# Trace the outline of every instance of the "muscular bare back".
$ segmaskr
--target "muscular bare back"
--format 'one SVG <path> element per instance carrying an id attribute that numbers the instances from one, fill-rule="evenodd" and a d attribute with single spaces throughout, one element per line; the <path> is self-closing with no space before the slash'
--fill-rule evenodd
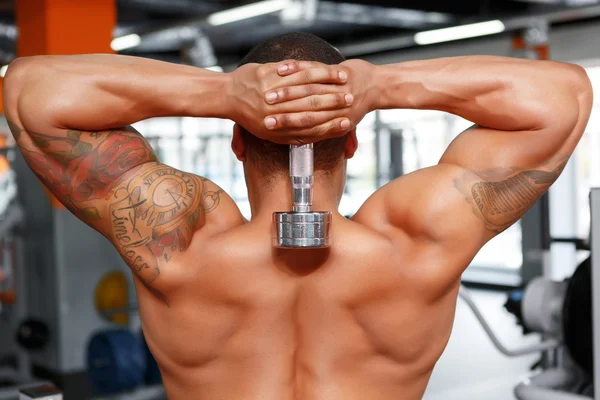
<path id="1" fill-rule="evenodd" d="M 204 209 L 206 221 L 229 219 L 233 224 L 194 235 L 186 251 L 175 255 L 161 270 L 161 278 L 151 283 L 168 301 L 169 308 L 150 306 L 155 298 L 141 298 L 141 314 L 149 344 L 159 363 L 169 398 L 188 398 L 193 392 L 195 398 L 292 399 L 314 400 L 363 399 L 420 399 L 436 362 L 445 348 L 452 328 L 459 277 L 450 271 L 464 271 L 474 252 L 469 245 L 450 251 L 436 242 L 419 238 L 421 216 L 410 218 L 414 204 L 399 205 L 396 210 L 405 221 L 392 227 L 384 223 L 376 224 L 378 204 L 389 188 L 376 192 L 351 221 L 336 213 L 332 226 L 333 247 L 319 250 L 284 250 L 271 247 L 271 219 L 262 217 L 244 224 L 232 200 L 210 181 L 203 181 L 210 206 Z M 516 179 L 518 189 L 504 190 L 504 197 L 515 197 L 502 207 L 490 205 L 497 211 L 491 214 L 513 219 L 521 201 L 521 192 L 538 196 L 548 184 L 534 179 L 520 179 L 525 174 L 555 179 L 559 172 L 526 171 L 499 182 L 476 181 L 471 184 L 471 204 L 480 204 L 478 190 L 486 191 L 495 186 L 510 186 Z M 460 195 L 453 182 L 448 168 L 435 167 L 399 179 L 393 184 L 409 191 L 418 191 L 424 183 L 435 184 L 435 194 L 446 196 Z M 436 200 L 434 193 L 425 193 L 431 200 L 422 202 L 430 212 L 436 212 L 431 202 Z M 155 193 L 147 193 L 146 198 L 156 198 Z"/>
<path id="2" fill-rule="evenodd" d="M 161 289 L 169 299 L 169 308 L 155 307 L 141 302 L 141 313 L 148 342 L 160 366 L 169 398 L 226 399 L 320 400 L 383 399 L 421 399 L 434 364 L 441 354 L 450 335 L 456 298 L 456 285 L 449 286 L 444 293 L 433 293 L 427 282 L 426 268 L 444 261 L 419 257 L 408 243 L 399 246 L 372 230 L 338 215 L 333 224 L 334 246 L 325 250 L 272 250 L 269 221 L 252 222 L 235 227 L 209 238 L 195 236 L 186 252 L 169 262 L 169 271 L 184 270 L 180 273 L 167 272 L 161 278 Z"/>
<path id="3" fill-rule="evenodd" d="M 493 57 L 462 57 L 376 66 L 356 59 L 336 65 L 290 61 L 266 64 L 248 64 L 227 75 L 123 55 L 37 56 L 12 62 L 4 81 L 3 96 L 7 119 L 24 158 L 46 187 L 77 217 L 104 235 L 115 247 L 134 273 L 145 338 L 158 362 L 169 399 L 320 400 L 420 399 L 434 366 L 451 333 L 459 278 L 483 244 L 518 220 L 559 176 L 585 129 L 592 105 L 591 86 L 583 69 L 571 65 Z M 315 193 L 328 193 L 315 202 L 316 207 L 334 213 L 332 228 L 333 246 L 324 250 L 278 250 L 271 246 L 271 212 L 291 209 L 286 173 L 265 182 L 260 176 L 260 163 L 247 154 L 236 132 L 231 149 L 244 164 L 254 217 L 247 223 L 230 197 L 210 180 L 161 164 L 145 139 L 128 125 L 143 119 L 171 115 L 231 119 L 260 138 L 282 143 L 300 143 L 347 135 L 346 145 L 331 169 L 315 177 Z M 436 109 L 457 114 L 477 124 L 454 139 L 438 164 L 397 179 L 375 192 L 350 221 L 336 212 L 345 177 L 345 161 L 356 149 L 356 124 L 371 110 L 388 108 Z"/>

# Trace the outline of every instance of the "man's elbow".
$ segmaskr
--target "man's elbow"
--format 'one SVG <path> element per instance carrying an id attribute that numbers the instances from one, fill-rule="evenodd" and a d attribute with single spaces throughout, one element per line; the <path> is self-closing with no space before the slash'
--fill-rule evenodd
<path id="1" fill-rule="evenodd" d="M 579 114 L 586 116 L 590 114 L 593 102 L 593 87 L 586 70 L 581 66 L 572 64 L 573 88 L 580 110 Z"/>
<path id="2" fill-rule="evenodd" d="M 4 78 L 4 86 L 13 86 L 18 84 L 23 81 L 27 74 L 26 70 L 30 67 L 33 57 L 19 57 L 12 60 L 8 66 L 6 74 Z"/>
<path id="3" fill-rule="evenodd" d="M 9 65 L 3 81 L 2 92 L 2 99 L 5 111 L 9 116 L 17 112 L 19 95 L 21 92 L 26 80 L 30 63 L 30 58 L 25 57 L 23 58 L 17 58 L 10 63 Z"/>
<path id="4" fill-rule="evenodd" d="M 580 136 L 584 131 L 590 116 L 593 104 L 593 87 L 585 69 L 579 65 L 569 64 L 568 80 L 567 84 L 569 88 L 571 107 L 565 107 L 565 109 L 571 110 L 570 120 L 570 124 L 566 129 L 570 135 L 574 134 Z"/>
<path id="5" fill-rule="evenodd" d="M 544 108 L 546 112 L 544 116 L 545 126 L 553 131 L 569 134 L 573 133 L 577 127 L 585 123 L 589 117 L 591 111 L 593 99 L 593 92 L 591 83 L 586 71 L 583 67 L 573 64 L 566 64 L 560 63 L 560 69 L 557 73 L 554 85 L 559 91 L 555 101 L 549 102 L 552 106 Z"/>

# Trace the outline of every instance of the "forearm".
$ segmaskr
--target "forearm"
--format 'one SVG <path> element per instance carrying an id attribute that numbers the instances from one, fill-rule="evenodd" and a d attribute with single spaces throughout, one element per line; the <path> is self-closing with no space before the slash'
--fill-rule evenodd
<path id="1" fill-rule="evenodd" d="M 529 130 L 540 130 L 551 124 L 575 124 L 578 113 L 578 95 L 582 86 L 587 84 L 583 69 L 573 65 L 554 62 L 526 60 L 502 57 L 482 56 L 469 56 L 400 63 L 382 66 L 376 69 L 374 83 L 381 93 L 376 108 L 387 109 L 396 108 L 433 109 L 453 113 L 484 127 L 506 131 Z"/>
<path id="2" fill-rule="evenodd" d="M 142 58 L 112 55 L 79 55 L 75 56 L 41 56 L 19 59 L 12 63 L 5 79 L 3 100 L 9 117 L 16 118 L 27 129 L 43 131 L 47 125 L 58 128 L 98 131 L 124 126 L 148 118 L 166 116 L 227 117 L 226 74 L 220 74 L 193 67 L 167 63 Z"/>

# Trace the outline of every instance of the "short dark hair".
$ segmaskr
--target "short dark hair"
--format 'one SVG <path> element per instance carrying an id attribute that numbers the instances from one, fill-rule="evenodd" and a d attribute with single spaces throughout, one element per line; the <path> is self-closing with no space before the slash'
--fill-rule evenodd
<path id="1" fill-rule="evenodd" d="M 346 60 L 339 51 L 323 39 L 308 33 L 289 33 L 266 40 L 256 46 L 242 59 L 239 66 L 251 63 L 263 64 L 282 61 L 288 59 L 292 59 L 300 61 L 316 61 L 331 65 L 338 64 Z M 289 168 L 289 146 L 261 139 L 241 127 L 242 136 L 246 149 L 247 157 L 252 160 L 266 177 L 276 173 L 287 172 Z M 314 162 L 315 170 L 330 171 L 336 167 L 344 151 L 348 135 L 338 138 L 328 139 L 314 143 Z"/>

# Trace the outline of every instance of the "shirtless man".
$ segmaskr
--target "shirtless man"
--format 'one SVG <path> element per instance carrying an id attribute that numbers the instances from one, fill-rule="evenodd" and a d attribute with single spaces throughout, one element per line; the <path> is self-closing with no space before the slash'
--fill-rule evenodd
<path id="1" fill-rule="evenodd" d="M 11 64 L 4 85 L 4 106 L 18 145 L 31 168 L 65 206 L 112 242 L 134 272 L 145 337 L 160 366 L 166 391 L 170 399 L 325 400 L 416 400 L 422 397 L 433 367 L 444 350 L 452 328 L 460 276 L 482 245 L 518 220 L 558 177 L 583 133 L 591 111 L 592 88 L 583 68 L 569 64 L 483 56 L 449 58 L 378 66 L 359 60 L 345 61 L 333 47 L 310 35 L 292 34 L 272 39 L 256 47 L 233 73 L 215 73 L 191 67 L 117 55 L 45 56 L 18 59 Z M 345 162 L 357 149 L 355 125 L 372 109 L 437 109 L 459 115 L 477 124 L 453 141 L 438 164 L 401 177 L 375 192 L 351 220 L 337 212 L 345 181 Z M 245 222 L 232 199 L 210 180 L 161 164 L 144 138 L 127 125 L 146 118 L 175 115 L 234 119 L 233 151 L 244 166 L 253 219 Z M 292 209 L 285 143 L 309 142 L 315 142 L 315 209 L 333 211 L 331 248 L 324 250 L 275 250 L 271 244 L 272 212 Z"/>

